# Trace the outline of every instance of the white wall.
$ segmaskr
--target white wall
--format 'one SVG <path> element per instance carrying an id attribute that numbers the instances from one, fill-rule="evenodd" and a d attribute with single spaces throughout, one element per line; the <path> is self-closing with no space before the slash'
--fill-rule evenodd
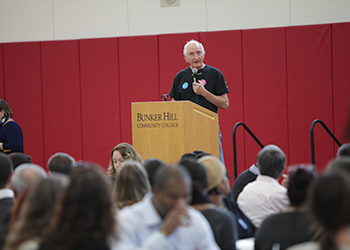
<path id="1" fill-rule="evenodd" d="M 350 22 L 350 0 L 180 0 L 180 7 L 160 7 L 160 0 L 0 0 L 0 42 L 37 41 L 126 36 L 147 35 L 170 33 L 176 33 L 259 28 L 342 22 Z"/>

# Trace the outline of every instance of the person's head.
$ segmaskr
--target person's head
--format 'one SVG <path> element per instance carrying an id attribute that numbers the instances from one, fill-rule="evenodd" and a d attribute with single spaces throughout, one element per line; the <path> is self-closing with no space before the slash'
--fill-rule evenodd
<path id="1" fill-rule="evenodd" d="M 27 240 L 41 238 L 52 218 L 55 204 L 57 198 L 63 189 L 67 187 L 69 182 L 68 177 L 64 176 L 56 177 L 53 178 L 41 179 L 38 183 L 29 190 L 20 208 L 18 217 L 14 224 L 14 226 L 8 235 L 6 249 L 12 250 L 13 249 L 17 249 L 20 244 Z"/>
<path id="2" fill-rule="evenodd" d="M 59 153 L 56 153 L 50 157 L 47 164 L 48 170 L 52 173 L 54 172 L 66 174 L 68 175 L 71 171 L 73 168 L 75 163 L 75 159 L 71 156 L 65 153 L 57 152 Z"/>
<path id="3" fill-rule="evenodd" d="M 206 168 L 208 179 L 208 183 L 207 187 L 208 193 L 209 195 L 213 194 L 220 194 L 218 187 L 220 185 L 227 185 L 225 181 L 226 173 L 226 169 L 222 162 L 216 157 L 211 155 L 207 155 L 200 158 L 198 161 L 200 163 Z"/>
<path id="4" fill-rule="evenodd" d="M 284 153 L 280 148 L 275 145 L 267 145 L 259 152 L 256 158 L 257 163 L 257 167 L 259 168 L 261 175 L 266 175 L 271 177 L 277 179 L 280 177 L 284 170 L 286 161 L 286 157 Z"/>
<path id="5" fill-rule="evenodd" d="M 191 201 L 191 192 L 192 188 L 191 179 L 190 175 L 186 169 L 180 165 L 176 166 L 171 166 L 161 169 L 157 172 L 154 185 L 152 189 L 153 193 L 152 201 L 160 217 L 164 219 L 168 212 L 177 206 L 190 203 Z"/>
<path id="6" fill-rule="evenodd" d="M 114 209 L 111 200 L 111 183 L 102 171 L 100 167 L 92 164 L 86 164 L 88 167 L 81 167 L 72 171 L 70 184 L 63 192 L 56 204 L 55 212 L 46 234 L 43 240 L 43 246 L 47 249 L 71 249 L 74 245 L 92 235 L 95 239 L 107 241 L 110 236 L 114 236 L 115 228 Z"/>
<path id="7" fill-rule="evenodd" d="M 319 225 L 324 229 L 324 234 L 321 240 L 321 249 L 335 249 L 335 235 L 338 230 L 349 227 L 350 225 L 350 212 L 349 214 L 350 206 L 350 177 L 347 172 L 339 171 L 327 173 L 319 177 L 315 182 L 315 184 L 310 191 L 310 207 L 311 211 Z"/>
<path id="8" fill-rule="evenodd" d="M 197 68 L 198 70 L 203 68 L 204 66 L 203 62 L 205 54 L 205 51 L 203 45 L 199 42 L 195 40 L 191 39 L 193 40 L 189 41 L 185 44 L 183 52 L 185 60 L 189 63 L 191 68 Z"/>
<path id="9" fill-rule="evenodd" d="M 43 168 L 35 164 L 30 163 L 26 163 L 19 166 L 14 170 L 13 175 L 11 179 L 11 184 L 17 196 L 25 189 L 29 186 L 35 185 L 39 181 L 44 178 L 47 178 L 47 174 Z"/>
<path id="10" fill-rule="evenodd" d="M 327 167 L 327 171 L 331 172 L 338 171 L 344 171 L 350 174 L 350 157 L 341 157 L 334 159 L 328 163 Z"/>
<path id="11" fill-rule="evenodd" d="M 0 189 L 4 188 L 8 186 L 11 175 L 13 171 L 13 165 L 11 160 L 9 156 L 4 153 L 0 152 Z"/>
<path id="12" fill-rule="evenodd" d="M 116 182 L 114 186 L 114 202 L 120 209 L 126 206 L 131 205 L 135 203 L 140 201 L 149 190 L 150 192 L 150 186 L 146 170 L 144 168 L 141 163 L 131 160 L 126 160 L 120 167 L 116 178 Z"/>
<path id="13" fill-rule="evenodd" d="M 1 99 L 0 100 L 0 120 L 4 118 L 4 117 L 11 118 L 12 118 L 13 114 L 13 113 L 10 108 L 8 104 L 5 100 Z"/>
<path id="14" fill-rule="evenodd" d="M 207 171 L 205 167 L 200 163 L 197 161 L 193 159 L 185 159 L 181 161 L 180 160 L 180 165 L 187 169 L 191 176 L 192 182 L 192 191 L 193 195 L 198 194 L 203 194 L 206 192 L 207 182 Z"/>
<path id="15" fill-rule="evenodd" d="M 31 163 L 31 157 L 22 153 L 16 152 L 12 153 L 11 152 L 8 156 L 10 157 L 13 164 L 13 168 L 15 169 L 20 165 L 24 163 Z"/>
<path id="16" fill-rule="evenodd" d="M 316 175 L 308 170 L 303 168 L 297 168 L 297 169 L 291 172 L 290 172 L 288 180 L 288 191 L 287 191 L 290 202 L 290 205 L 293 206 L 298 207 L 304 205 L 304 204 L 306 200 L 308 190 L 310 186 L 315 179 Z"/>
<path id="17" fill-rule="evenodd" d="M 162 160 L 154 158 L 150 158 L 152 159 L 147 159 L 143 164 L 143 166 L 146 170 L 151 187 L 153 187 L 154 183 L 155 175 L 158 170 L 162 168 L 167 167 L 167 166 Z"/>
<path id="18" fill-rule="evenodd" d="M 132 160 L 137 161 L 141 163 L 143 163 L 143 162 L 142 158 L 134 148 L 129 144 L 125 142 L 121 143 L 120 143 L 112 149 L 110 159 L 110 165 L 108 169 L 108 173 L 110 177 L 115 178 L 119 167 L 126 160 Z"/>
<path id="19" fill-rule="evenodd" d="M 350 143 L 346 143 L 341 146 L 339 148 L 337 152 L 337 156 L 338 158 L 341 157 L 350 157 Z"/>

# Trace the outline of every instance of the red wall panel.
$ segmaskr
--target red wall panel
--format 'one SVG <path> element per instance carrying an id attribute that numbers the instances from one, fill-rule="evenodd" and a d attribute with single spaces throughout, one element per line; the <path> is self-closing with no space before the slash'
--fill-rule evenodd
<path id="1" fill-rule="evenodd" d="M 47 160 L 52 154 L 58 152 L 64 152 L 70 154 L 77 160 L 82 159 L 82 145 L 81 106 L 81 94 L 79 72 L 79 54 L 78 41 L 55 41 L 53 42 L 42 42 L 41 46 L 42 50 L 42 69 L 43 91 L 44 132 L 45 159 Z M 91 114 L 92 121 L 93 123 L 93 114 Z"/>
<path id="2" fill-rule="evenodd" d="M 172 34 L 160 35 L 158 36 L 159 42 L 159 68 L 160 90 L 160 94 L 169 94 L 172 86 L 175 75 L 181 70 L 189 66 L 189 64 L 185 61 L 183 53 L 183 49 L 186 42 L 192 39 L 199 40 L 199 33 L 185 33 L 183 34 Z"/>
<path id="3" fill-rule="evenodd" d="M 118 38 L 112 38 L 110 39 L 92 39 L 80 41 L 80 61 L 81 83 L 82 113 L 83 159 L 87 161 L 95 162 L 106 168 L 109 162 L 109 157 L 111 149 L 120 142 L 120 104 L 118 74 Z"/>
<path id="4" fill-rule="evenodd" d="M 30 43 L 12 43 L 4 44 L 4 65 L 6 100 L 9 104 L 14 114 L 14 119 L 20 126 L 22 130 L 24 138 L 24 153 L 30 155 L 32 158 L 32 162 L 45 167 L 44 157 L 43 128 L 42 97 L 40 50 L 40 43 L 36 42 L 34 43 Z"/>
<path id="5" fill-rule="evenodd" d="M 243 63 L 244 95 L 244 115 L 246 124 L 250 129 L 264 145 L 273 144 L 279 146 L 288 156 L 288 149 L 287 122 L 288 124 L 287 109 L 286 74 L 286 65 L 285 28 L 274 28 L 272 29 L 266 29 L 246 30 L 242 31 L 243 41 Z M 247 133 L 246 140 L 246 148 L 247 162 L 249 165 L 256 162 L 256 155 L 262 149 Z"/>
<path id="6" fill-rule="evenodd" d="M 4 99 L 5 97 L 4 80 L 3 63 L 3 46 L 4 45 L 0 44 L 0 99 Z"/>
<path id="7" fill-rule="evenodd" d="M 120 115 L 121 119 L 121 141 L 132 143 L 131 102 L 160 101 L 159 78 L 158 49 L 158 40 L 157 36 L 141 36 L 139 37 L 125 37 L 119 38 L 119 62 L 120 90 L 120 103 L 121 111 Z"/>
<path id="8" fill-rule="evenodd" d="M 290 163 L 311 162 L 310 143 L 310 127 L 312 122 L 316 119 L 321 119 L 333 132 L 332 91 L 332 72 L 331 49 L 331 25 L 314 25 L 312 26 L 287 27 L 287 64 L 288 86 L 288 103 L 289 125 L 290 159 Z M 315 133 L 316 165 L 319 170 L 323 169 L 328 161 L 334 157 L 334 147 L 332 140 L 320 126 L 316 126 Z"/>
<path id="9" fill-rule="evenodd" d="M 226 168 L 230 173 L 233 178 L 234 174 L 233 165 L 232 140 L 232 131 L 234 124 L 243 120 L 243 114 L 242 61 L 241 35 L 241 31 L 222 31 L 218 32 L 204 32 L 200 33 L 200 41 L 204 46 L 206 53 L 204 62 L 209 65 L 217 68 L 222 72 L 224 76 L 230 91 L 228 95 L 230 103 L 230 107 L 226 110 L 219 109 L 219 116 L 220 128 L 223 135 L 222 143 Z M 243 171 L 246 167 L 244 153 L 244 139 L 242 130 L 237 132 L 237 163 L 239 172 Z"/>
<path id="10" fill-rule="evenodd" d="M 344 136 L 343 136 L 345 128 L 346 117 L 350 116 L 347 109 L 350 105 L 350 45 L 350 23 L 339 23 L 332 25 L 332 34 L 333 56 L 333 78 L 334 112 L 334 133 L 337 138 L 344 144 Z M 338 148 L 336 146 L 336 151 Z"/>

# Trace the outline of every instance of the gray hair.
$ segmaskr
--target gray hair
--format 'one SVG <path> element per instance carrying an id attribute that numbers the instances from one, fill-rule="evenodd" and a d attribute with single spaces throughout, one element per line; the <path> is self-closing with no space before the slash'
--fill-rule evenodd
<path id="1" fill-rule="evenodd" d="M 46 179 L 48 175 L 44 169 L 38 165 L 30 163 L 24 163 L 26 164 L 22 164 L 16 168 L 14 172 L 11 180 L 11 184 L 14 188 L 16 193 L 16 195 L 18 195 L 25 189 L 29 186 L 35 184 L 45 177 Z"/>
<path id="2" fill-rule="evenodd" d="M 262 175 L 266 175 L 274 178 L 277 179 L 280 177 L 284 170 L 286 161 L 286 157 L 284 153 L 280 148 L 275 145 L 267 145 L 259 152 L 256 158 L 257 162 L 257 166 L 258 166 Z"/>
<path id="3" fill-rule="evenodd" d="M 204 57 L 205 53 L 204 46 L 203 47 L 202 43 L 199 42 L 193 39 L 189 41 L 185 44 L 184 48 L 183 53 L 186 58 L 187 54 L 187 49 L 189 45 L 194 43 L 195 44 L 200 48 L 203 54 Z"/>

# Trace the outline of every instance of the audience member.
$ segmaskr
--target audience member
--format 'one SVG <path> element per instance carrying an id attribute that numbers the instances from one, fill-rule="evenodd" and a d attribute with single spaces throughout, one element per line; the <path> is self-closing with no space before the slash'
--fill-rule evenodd
<path id="1" fill-rule="evenodd" d="M 65 153 L 57 152 L 59 153 L 56 153 L 50 157 L 47 164 L 48 170 L 52 173 L 54 172 L 69 175 L 73 168 L 75 164 L 75 159 L 71 156 Z"/>
<path id="2" fill-rule="evenodd" d="M 113 196 L 115 205 L 120 209 L 133 204 L 140 201 L 144 197 L 146 193 L 150 191 L 150 186 L 147 174 L 144 168 L 141 163 L 131 160 L 127 160 L 123 162 L 118 171 L 116 182 L 113 188 L 113 193 L 114 192 Z"/>
<path id="3" fill-rule="evenodd" d="M 121 142 L 123 143 L 120 143 L 112 149 L 110 159 L 110 163 L 108 169 L 108 174 L 113 181 L 115 180 L 118 169 L 123 162 L 128 159 L 136 161 L 143 163 L 143 162 L 142 158 L 134 148 L 129 144 L 125 142 Z"/>
<path id="4" fill-rule="evenodd" d="M 241 173 L 234 182 L 231 192 L 231 198 L 237 201 L 238 196 L 246 185 L 251 182 L 255 181 L 258 175 L 260 175 L 260 172 L 258 168 L 255 164 L 252 164 L 249 169 L 246 170 Z"/>
<path id="5" fill-rule="evenodd" d="M 283 250 L 290 246 L 300 243 L 310 241 L 315 235 L 315 228 L 313 228 L 313 220 L 310 214 L 305 207 L 306 196 L 311 183 L 315 180 L 316 176 L 315 174 L 303 168 L 299 168 L 289 174 L 288 191 L 288 195 L 290 203 L 289 207 L 285 212 L 272 215 L 264 220 L 257 232 L 255 236 L 255 250 L 267 250 L 276 249 Z"/>
<path id="6" fill-rule="evenodd" d="M 340 170 L 338 171 L 332 171 L 319 177 L 310 193 L 310 209 L 316 220 L 323 230 L 323 233 L 320 241 L 316 242 L 311 241 L 306 243 L 298 244 L 287 249 L 289 250 L 335 250 L 337 249 L 341 250 L 350 249 L 350 240 L 349 236 L 350 220 L 350 212 L 349 214 L 350 206 L 350 178 L 349 173 Z"/>
<path id="7" fill-rule="evenodd" d="M 203 165 L 198 162 L 194 160 L 184 160 L 179 163 L 186 168 L 190 174 L 192 178 L 192 201 L 191 203 L 192 207 L 201 212 L 205 216 L 209 223 L 212 229 L 217 244 L 222 250 L 227 249 L 236 249 L 236 242 L 238 239 L 238 232 L 236 220 L 235 216 L 229 211 L 222 209 L 214 204 L 208 199 L 206 195 L 207 191 L 206 189 L 207 185 L 207 172 Z"/>
<path id="8" fill-rule="evenodd" d="M 257 166 L 261 173 L 256 180 L 246 185 L 238 197 L 237 203 L 240 208 L 258 229 L 263 221 L 269 215 L 285 211 L 289 205 L 289 201 L 287 195 L 287 189 L 279 184 L 278 180 L 284 170 L 286 159 L 285 155 L 281 149 L 274 145 L 267 145 L 257 154 Z"/>
<path id="9" fill-rule="evenodd" d="M 10 153 L 8 156 L 10 157 L 13 164 L 13 169 L 15 169 L 20 165 L 24 163 L 31 163 L 31 157 L 22 153 L 16 152 L 14 153 Z"/>
<path id="10" fill-rule="evenodd" d="M 118 244 L 112 249 L 121 249 L 125 250 L 132 249 L 150 249 L 154 250 L 173 249 L 191 249 L 212 250 L 219 249 L 215 242 L 212 231 L 208 222 L 202 214 L 189 206 L 188 203 L 191 196 L 191 179 L 187 171 L 182 166 L 176 167 L 172 167 L 163 168 L 157 173 L 154 186 L 152 190 L 154 195 L 148 199 L 143 199 L 142 201 L 121 210 L 118 217 L 120 237 Z"/>
<path id="11" fill-rule="evenodd" d="M 229 184 L 227 174 L 225 167 L 220 160 L 213 156 L 207 156 L 201 157 L 198 161 L 205 167 L 208 174 L 208 184 L 206 189 L 209 200 L 216 205 L 224 208 L 232 212 L 235 216 L 237 222 L 238 228 L 238 238 L 241 239 L 246 238 L 253 237 L 256 228 L 250 220 L 240 209 L 235 201 L 229 197 Z"/>
<path id="12" fill-rule="evenodd" d="M 337 152 L 337 154 L 338 158 L 343 157 L 350 157 L 350 143 L 346 143 L 341 146 L 339 148 Z"/>
<path id="13" fill-rule="evenodd" d="M 31 163 L 24 163 L 26 164 L 22 164 L 15 169 L 11 180 L 11 184 L 15 192 L 16 196 L 17 196 L 25 189 L 29 186 L 36 184 L 39 180 L 43 178 L 47 178 L 47 174 L 43 168 L 38 165 Z"/>
<path id="14" fill-rule="evenodd" d="M 337 171 L 341 170 L 350 174 L 350 157 L 340 157 L 335 159 L 334 159 L 328 163 L 327 167 L 327 171 L 331 172 L 336 171 Z"/>
<path id="15" fill-rule="evenodd" d="M 40 180 L 39 183 L 29 190 L 28 193 L 20 210 L 18 218 L 13 227 L 10 231 L 6 243 L 5 250 L 15 250 L 19 249 L 34 250 L 38 249 L 41 238 L 52 218 L 54 205 L 57 197 L 66 186 L 68 186 L 68 177 L 60 175 L 59 178 L 56 174 L 55 176 Z"/>
<path id="16" fill-rule="evenodd" d="M 143 164 L 144 168 L 146 169 L 151 187 L 153 187 L 154 183 L 154 179 L 157 171 L 158 171 L 162 168 L 166 167 L 167 166 L 162 160 L 154 158 L 150 158 L 152 159 L 147 159 Z"/>
<path id="17" fill-rule="evenodd" d="M 40 250 L 59 250 L 63 249 L 68 250 L 105 250 L 110 249 L 109 245 L 111 240 L 116 239 L 115 222 L 114 215 L 115 211 L 111 202 L 111 185 L 102 171 L 99 167 L 93 165 L 85 168 L 79 168 L 73 171 L 71 175 L 71 181 L 67 189 L 64 190 L 57 203 L 55 208 L 55 212 L 47 231 L 43 238 Z"/>
<path id="18" fill-rule="evenodd" d="M 27 187 L 33 186 L 37 183 L 42 179 L 47 177 L 47 173 L 39 166 L 34 164 L 28 163 L 24 163 L 17 167 L 14 171 L 11 180 L 11 189 L 15 192 L 16 203 L 22 204 L 22 200 L 23 201 L 26 194 Z M 16 217 L 19 210 L 9 209 L 4 212 L 0 226 L 0 250 L 4 244 L 6 238 L 8 233 L 11 217 Z M 18 204 L 17 208 L 21 207 Z"/>
<path id="19" fill-rule="evenodd" d="M 14 203 L 13 199 L 14 197 L 14 193 L 10 188 L 10 181 L 13 170 L 12 162 L 11 161 L 10 157 L 5 154 L 1 152 L 0 153 L 0 226 L 1 224 L 2 218 L 4 214 L 4 212 L 12 207 Z"/>

